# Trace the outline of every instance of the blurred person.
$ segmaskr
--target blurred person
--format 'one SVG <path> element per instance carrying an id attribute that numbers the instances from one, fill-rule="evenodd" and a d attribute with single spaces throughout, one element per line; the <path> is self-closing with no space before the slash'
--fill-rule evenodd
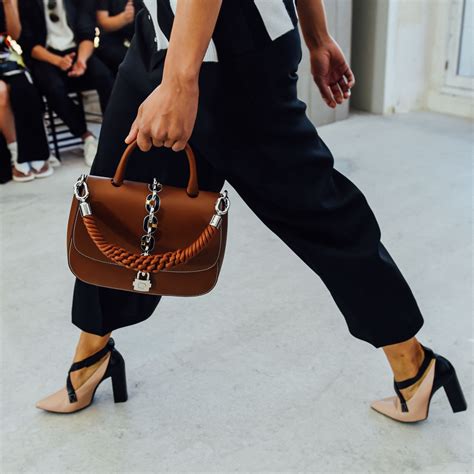
<path id="1" fill-rule="evenodd" d="M 134 23 L 136 14 L 143 6 L 142 0 L 97 0 L 97 23 L 100 29 L 99 45 L 97 49 L 97 54 L 102 60 L 112 71 L 114 75 L 116 75 L 120 64 L 123 60 L 128 49 L 134 33 Z"/>
<path id="2" fill-rule="evenodd" d="M 313 78 L 326 104 L 333 109 L 348 99 L 356 80 L 338 43 L 329 35 L 323 0 L 277 0 L 145 0 L 146 8 L 137 15 L 135 36 L 119 71 L 103 125 L 97 155 L 90 174 L 111 178 L 127 144 L 136 140 L 141 153 L 127 165 L 127 179 L 149 183 L 157 175 L 163 184 L 186 187 L 188 175 L 186 160 L 174 155 L 190 143 L 196 155 L 200 189 L 219 192 L 226 179 L 265 225 L 286 243 L 323 281 L 341 312 L 351 335 L 384 351 L 394 377 L 393 395 L 370 403 L 373 409 L 397 421 L 409 423 L 426 419 L 432 395 L 443 387 L 454 413 L 468 408 L 452 362 L 417 340 L 424 320 L 410 287 L 381 240 L 380 227 L 362 191 L 334 167 L 333 155 L 306 114 L 306 105 L 297 96 L 298 66 L 303 54 L 298 25 L 299 21 L 310 59 Z M 75 279 L 71 321 L 82 330 L 64 387 L 37 402 L 37 408 L 58 413 L 72 413 L 90 406 L 99 383 L 111 376 L 115 402 L 127 401 L 124 359 L 115 346 L 111 331 L 144 321 L 152 315 L 162 297 L 97 286 Z M 355 381 L 348 377 L 348 394 Z"/>
<path id="3" fill-rule="evenodd" d="M 37 178 L 49 177 L 54 171 L 48 161 L 50 153 L 44 126 L 41 99 L 35 87 L 19 53 L 14 49 L 7 35 L 16 40 L 20 36 L 21 30 L 17 5 L 17 0 L 3 0 L 0 9 L 0 50 L 0 131 L 3 135 L 8 149 L 11 169 L 10 174 L 6 170 L 2 171 L 3 180 L 8 181 L 10 177 L 17 182 L 27 182 Z M 2 160 L 2 167 L 7 166 L 7 160 Z"/>
<path id="4" fill-rule="evenodd" d="M 67 95 L 72 90 L 97 90 L 102 111 L 105 111 L 113 84 L 113 76 L 107 67 L 94 53 L 95 25 L 85 2 L 78 0 L 19 0 L 20 16 L 23 27 L 20 40 L 27 62 L 30 66 L 35 80 L 41 91 L 47 98 L 53 109 L 69 128 L 72 134 L 84 140 L 84 158 L 88 166 L 92 165 L 97 149 L 97 140 L 93 133 L 88 129 L 82 108 Z"/>

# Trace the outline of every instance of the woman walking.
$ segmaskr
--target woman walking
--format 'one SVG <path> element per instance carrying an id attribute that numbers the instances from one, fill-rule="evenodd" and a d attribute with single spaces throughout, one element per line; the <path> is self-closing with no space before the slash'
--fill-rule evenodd
<path id="1" fill-rule="evenodd" d="M 112 176 L 126 144 L 136 139 L 143 156 L 130 161 L 127 179 L 146 182 L 157 176 L 166 184 L 185 187 L 187 176 L 185 161 L 174 156 L 189 142 L 195 151 L 202 190 L 219 191 L 226 178 L 259 218 L 317 273 L 329 289 L 353 336 L 385 351 L 394 375 L 395 395 L 372 403 L 374 409 L 399 421 L 410 422 L 426 419 L 432 394 L 443 386 L 454 411 L 466 410 L 466 404 L 453 367 L 450 362 L 419 342 L 415 336 L 423 324 L 423 319 L 410 288 L 380 240 L 380 230 L 374 215 L 360 190 L 333 167 L 333 156 L 305 114 L 305 105 L 296 96 L 297 70 L 302 52 L 297 24 L 299 18 L 306 44 L 309 49 L 313 76 L 327 104 L 332 108 L 349 97 L 354 78 L 341 50 L 328 33 L 323 0 L 298 0 L 296 9 L 293 0 L 146 0 L 146 7 L 137 15 L 135 36 L 119 72 L 102 128 L 98 153 L 91 170 L 93 175 Z M 123 359 L 110 336 L 113 330 L 143 321 L 153 313 L 161 297 L 125 292 L 91 285 L 76 279 L 73 298 L 72 322 L 82 330 L 65 387 L 38 402 L 36 407 L 55 412 L 70 413 L 89 406 L 99 383 L 112 376 L 115 401 L 125 401 L 127 397 Z M 127 136 L 125 144 L 118 138 Z"/>

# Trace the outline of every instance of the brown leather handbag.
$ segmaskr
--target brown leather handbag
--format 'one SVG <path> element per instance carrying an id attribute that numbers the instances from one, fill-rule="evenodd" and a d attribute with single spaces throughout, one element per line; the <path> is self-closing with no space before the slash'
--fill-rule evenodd
<path id="1" fill-rule="evenodd" d="M 122 156 L 113 178 L 82 174 L 75 184 L 67 231 L 67 255 L 69 268 L 76 277 L 85 282 L 99 286 L 139 293 L 155 295 L 196 296 L 209 292 L 216 284 L 224 257 L 227 232 L 227 212 L 230 204 L 226 190 L 222 193 L 199 191 L 195 157 L 189 145 L 185 148 L 190 171 L 187 189 L 159 184 L 155 178 L 151 184 L 124 179 L 127 162 L 136 145 L 135 141 L 127 147 Z"/>

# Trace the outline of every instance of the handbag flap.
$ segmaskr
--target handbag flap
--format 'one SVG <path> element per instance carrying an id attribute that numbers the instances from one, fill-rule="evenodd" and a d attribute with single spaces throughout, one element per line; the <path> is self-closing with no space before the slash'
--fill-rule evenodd
<path id="1" fill-rule="evenodd" d="M 129 252 L 141 254 L 140 238 L 145 234 L 144 219 L 149 214 L 145 206 L 147 196 L 151 193 L 146 183 L 124 180 L 122 186 L 114 186 L 110 177 L 87 176 L 87 185 L 90 193 L 88 201 L 100 231 L 109 243 L 118 245 Z M 155 215 L 158 220 L 157 229 L 154 234 L 155 244 L 149 254 L 160 254 L 186 247 L 195 241 L 209 222 L 214 213 L 214 207 L 220 193 L 200 191 L 198 196 L 190 198 L 185 189 L 164 185 L 158 195 L 161 204 Z M 82 221 L 77 200 L 73 195 L 73 209 L 68 226 L 68 239 L 78 252 L 87 258 L 112 265 L 121 266 L 102 254 L 90 237 Z M 223 216 L 223 224 L 205 248 L 198 254 L 183 264 L 161 271 L 165 272 L 196 272 L 208 270 L 216 265 L 223 247 L 223 229 L 227 224 L 227 216 Z"/>

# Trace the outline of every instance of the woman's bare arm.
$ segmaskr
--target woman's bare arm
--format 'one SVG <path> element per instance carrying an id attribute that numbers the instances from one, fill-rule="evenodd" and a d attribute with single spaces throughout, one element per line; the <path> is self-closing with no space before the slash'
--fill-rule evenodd
<path id="1" fill-rule="evenodd" d="M 355 79 L 352 71 L 347 62 L 341 49 L 334 39 L 329 34 L 324 4 L 324 0 L 298 0 L 297 5 L 299 19 L 305 42 L 310 52 L 311 69 L 314 80 L 320 91 L 322 97 L 330 108 L 334 108 L 350 97 L 350 89 L 355 85 Z"/>
<path id="2" fill-rule="evenodd" d="M 117 31 L 121 29 L 134 21 L 135 14 L 135 10 L 133 0 L 128 0 L 126 5 L 123 11 L 115 15 L 109 15 L 109 12 L 106 10 L 97 10 L 96 15 L 97 23 L 101 29 L 107 32 L 112 32 Z"/>
<path id="3" fill-rule="evenodd" d="M 323 0 L 298 0 L 297 7 L 299 19 L 306 45 L 310 49 L 314 48 L 331 38 L 328 30 L 325 8 Z"/>
<path id="4" fill-rule="evenodd" d="M 18 9 L 17 0 L 3 0 L 3 5 L 5 14 L 6 28 L 8 33 L 14 40 L 18 39 L 21 33 L 21 26 Z"/>
<path id="5" fill-rule="evenodd" d="M 199 91 L 198 86 L 199 73 L 204 56 L 210 42 L 221 6 L 222 0 L 179 0 L 166 56 L 162 82 L 141 105 L 136 118 L 126 139 L 126 144 L 136 139 L 141 150 L 146 151 L 150 149 L 152 145 L 169 147 L 176 151 L 184 149 L 193 129 L 197 113 Z"/>

